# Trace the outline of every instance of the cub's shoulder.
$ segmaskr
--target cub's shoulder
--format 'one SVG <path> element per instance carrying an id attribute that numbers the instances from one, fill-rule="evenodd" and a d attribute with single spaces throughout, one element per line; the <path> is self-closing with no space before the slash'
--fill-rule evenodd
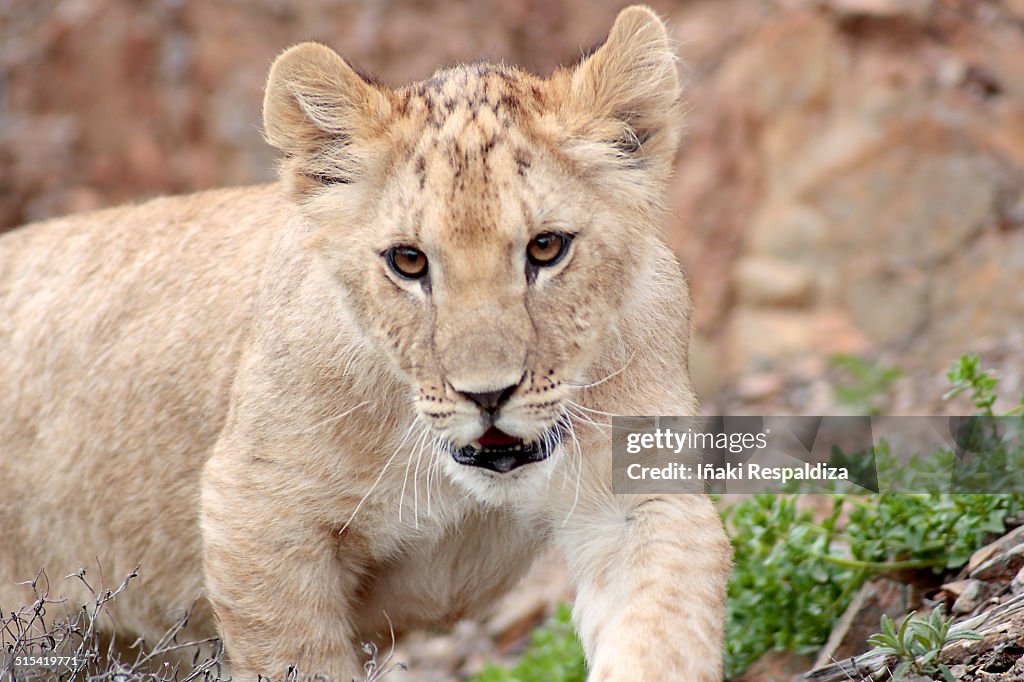
<path id="1" fill-rule="evenodd" d="M 7 268 L 0 267 L 0 273 L 9 268 L 22 269 L 17 265 L 28 266 L 23 259 L 50 261 L 55 253 L 70 261 L 82 258 L 101 259 L 114 253 L 177 252 L 215 248 L 217 244 L 269 238 L 297 214 L 297 209 L 281 192 L 277 183 L 205 191 L 186 195 L 168 196 L 50 219 L 22 226 L 0 235 L 0 266 L 6 261 Z"/>

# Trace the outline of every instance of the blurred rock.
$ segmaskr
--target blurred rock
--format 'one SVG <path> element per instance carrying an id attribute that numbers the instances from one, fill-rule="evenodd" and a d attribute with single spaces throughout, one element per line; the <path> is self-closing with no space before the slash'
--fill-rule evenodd
<path id="1" fill-rule="evenodd" d="M 699 334 L 695 334 L 692 340 L 689 355 L 691 378 L 697 395 L 701 400 L 716 394 L 728 379 L 728 371 L 720 344 L 706 338 Z"/>
<path id="2" fill-rule="evenodd" d="M 784 385 L 784 380 L 779 374 L 762 373 L 760 374 L 751 374 L 743 376 L 736 385 L 736 392 L 738 398 L 747 402 L 756 402 L 765 400 L 777 395 Z"/>
<path id="3" fill-rule="evenodd" d="M 1024 544 L 1020 544 L 997 555 L 981 564 L 969 573 L 972 579 L 983 581 L 999 580 L 1008 581 L 1013 578 L 1024 565 Z"/>
<path id="4" fill-rule="evenodd" d="M 1011 13 L 1017 17 L 1024 18 L 1024 0 L 1003 0 L 1004 4 Z"/>
<path id="5" fill-rule="evenodd" d="M 904 17 L 920 21 L 927 19 L 930 14 L 934 4 L 934 0 L 827 0 L 827 6 L 834 11 L 842 15 L 885 17 Z"/>
<path id="6" fill-rule="evenodd" d="M 750 228 L 749 247 L 752 253 L 769 255 L 784 261 L 813 264 L 828 238 L 828 224 L 824 216 L 805 204 L 782 203 L 778 205 L 766 205 L 761 213 L 754 218 Z"/>
<path id="7" fill-rule="evenodd" d="M 730 367 L 735 371 L 742 367 L 748 370 L 761 370 L 774 366 L 779 362 L 796 358 L 805 353 L 813 345 L 815 317 L 808 313 L 798 312 L 739 309 L 732 315 L 731 325 L 727 332 L 729 340 L 728 353 Z"/>
<path id="8" fill-rule="evenodd" d="M 748 371 L 786 371 L 787 363 L 827 357 L 838 346 L 896 353 L 895 364 L 936 372 L 980 340 L 1008 341 L 1024 321 L 1024 123 L 1024 36 L 1018 28 L 1024 12 L 1020 0 L 980 3 L 956 0 L 657 0 L 654 7 L 672 21 L 685 63 L 687 132 L 670 195 L 672 217 L 665 234 L 691 277 L 698 333 L 709 349 L 702 393 L 721 390 Z M 127 0 L 41 0 L 30 3 L 0 3 L 0 230 L 53 215 L 155 195 L 274 179 L 274 154 L 259 136 L 261 91 L 271 58 L 289 44 L 313 38 L 327 43 L 393 85 L 428 76 L 438 65 L 482 57 L 502 59 L 545 73 L 600 39 L 621 3 L 604 0 L 446 2 L 407 0 L 385 3 L 340 3 L 333 0 L 261 0 L 252 3 L 134 2 Z M 778 308 L 798 310 L 802 317 L 762 317 Z M 761 345 L 751 347 L 750 330 L 770 332 Z"/>
<path id="9" fill-rule="evenodd" d="M 751 256 L 743 259 L 737 264 L 735 275 L 736 294 L 740 303 L 755 306 L 771 306 L 800 307 L 810 303 L 812 295 L 812 276 L 806 269 L 779 259 Z"/>
<path id="10" fill-rule="evenodd" d="M 972 575 L 981 571 L 983 565 L 988 564 L 1002 555 L 1024 545 L 1024 525 L 1013 530 L 975 552 L 969 560 L 962 573 Z"/>

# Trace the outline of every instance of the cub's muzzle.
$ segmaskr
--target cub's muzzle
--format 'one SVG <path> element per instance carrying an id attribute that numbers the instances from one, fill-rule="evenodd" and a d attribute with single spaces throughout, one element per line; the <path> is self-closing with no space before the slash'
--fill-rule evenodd
<path id="1" fill-rule="evenodd" d="M 505 433 L 492 426 L 479 439 L 466 446 L 453 451 L 454 460 L 463 465 L 479 467 L 503 474 L 530 463 L 542 461 L 550 456 L 560 440 L 561 430 L 558 426 L 537 441 L 527 443 L 520 439 Z"/>

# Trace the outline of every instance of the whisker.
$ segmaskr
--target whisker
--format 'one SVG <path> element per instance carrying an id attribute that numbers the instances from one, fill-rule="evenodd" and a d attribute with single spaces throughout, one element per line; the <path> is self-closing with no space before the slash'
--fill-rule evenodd
<path id="1" fill-rule="evenodd" d="M 307 433 L 315 430 L 327 424 L 344 418 L 348 416 L 353 412 L 365 406 L 369 405 L 371 401 L 366 400 L 339 414 L 327 418 L 315 424 L 301 433 Z"/>
<path id="2" fill-rule="evenodd" d="M 431 478 L 435 482 L 440 493 L 441 478 L 443 471 L 443 463 L 442 459 L 448 452 L 445 442 L 435 435 L 432 445 L 430 460 L 428 464 L 427 474 L 428 508 L 428 516 L 430 513 L 430 496 Z"/>
<path id="3" fill-rule="evenodd" d="M 634 350 L 624 364 L 618 369 L 598 380 L 590 383 L 583 384 L 579 384 L 572 382 L 563 382 L 570 386 L 579 389 L 586 389 L 598 386 L 613 378 L 628 368 L 628 367 L 636 356 L 636 350 Z"/>
<path id="4" fill-rule="evenodd" d="M 587 407 L 577 402 L 567 399 L 567 403 L 579 409 L 591 413 L 611 417 L 619 416 L 617 414 L 600 410 L 593 408 Z"/>
<path id="5" fill-rule="evenodd" d="M 433 460 L 436 444 L 436 436 L 433 435 L 429 443 L 428 458 L 426 469 L 426 479 L 425 483 L 426 493 L 426 499 L 427 517 L 432 518 L 431 495 L 431 465 Z"/>
<path id="6" fill-rule="evenodd" d="M 404 498 L 411 466 L 414 457 L 412 449 L 410 453 L 405 471 L 399 500 L 398 517 L 399 522 L 402 523 L 404 504 Z M 427 434 L 425 426 L 424 428 L 413 445 L 414 450 L 419 444 Z"/>
<path id="7" fill-rule="evenodd" d="M 350 376 L 353 374 L 352 370 L 353 366 L 359 358 L 360 356 L 359 352 L 355 349 L 349 355 L 349 357 L 345 364 L 343 371 L 343 376 Z"/>
<path id="8" fill-rule="evenodd" d="M 580 412 L 574 404 L 567 405 L 567 414 L 578 421 L 600 429 L 611 429 L 613 425 L 603 422 L 598 422 L 593 419 L 584 413 Z"/>
<path id="9" fill-rule="evenodd" d="M 343 534 L 355 518 L 359 510 L 375 489 L 386 472 L 391 463 L 399 453 L 408 438 L 417 424 L 419 419 L 418 414 L 412 421 L 390 457 L 388 458 L 377 477 L 371 486 L 362 497 L 350 516 L 339 532 L 339 534 Z"/>
<path id="10" fill-rule="evenodd" d="M 569 425 L 569 429 L 573 442 L 573 448 L 577 455 L 577 470 L 576 483 L 573 502 L 564 520 L 562 526 L 566 525 L 574 512 L 578 504 L 583 464 L 583 455 L 575 431 L 570 420 Z"/>
<path id="11" fill-rule="evenodd" d="M 413 476 L 414 487 L 413 491 L 414 497 L 414 527 L 418 529 L 419 510 L 418 505 L 419 498 L 418 489 L 420 465 L 424 449 L 428 444 L 432 446 L 433 438 L 428 439 L 424 439 L 417 452 L 415 470 Z"/>

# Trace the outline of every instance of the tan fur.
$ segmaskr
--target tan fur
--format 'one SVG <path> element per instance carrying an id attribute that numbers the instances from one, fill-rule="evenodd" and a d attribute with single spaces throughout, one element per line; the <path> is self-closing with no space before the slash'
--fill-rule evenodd
<path id="1" fill-rule="evenodd" d="M 687 414 L 697 409 L 687 370 L 689 306 L 685 280 L 657 231 L 659 208 L 679 134 L 679 87 L 666 29 L 652 11 L 637 7 L 622 11 L 604 46 L 582 63 L 543 80 L 502 64 L 463 65 L 397 91 L 367 82 L 327 47 L 307 43 L 284 52 L 271 70 L 265 100 L 265 135 L 283 154 L 280 185 L 217 191 L 66 218 L 16 230 L 0 239 L 0 471 L 5 497 L 0 513 L 0 609 L 26 598 L 13 584 L 43 567 L 61 576 L 98 557 L 111 580 L 141 564 L 142 581 L 117 600 L 117 627 L 153 637 L 198 596 L 194 633 L 221 632 L 237 679 L 283 674 L 289 664 L 345 680 L 360 674 L 360 641 L 385 639 L 390 621 L 398 630 L 444 623 L 478 611 L 515 583 L 538 548 L 553 542 L 565 552 L 578 595 L 574 610 L 594 681 L 719 680 L 728 546 L 715 510 L 703 496 L 613 496 L 607 434 L 587 422 L 606 413 Z M 529 441 L 575 410 L 574 432 L 550 458 L 501 475 L 457 463 L 449 452 L 479 437 L 486 425 L 478 407 L 462 394 L 495 390 L 521 381 L 495 425 Z M 527 279 L 525 250 L 531 236 L 553 230 L 577 233 L 567 258 Z M 430 259 L 430 288 L 394 277 L 380 254 L 394 245 L 417 245 Z"/>

